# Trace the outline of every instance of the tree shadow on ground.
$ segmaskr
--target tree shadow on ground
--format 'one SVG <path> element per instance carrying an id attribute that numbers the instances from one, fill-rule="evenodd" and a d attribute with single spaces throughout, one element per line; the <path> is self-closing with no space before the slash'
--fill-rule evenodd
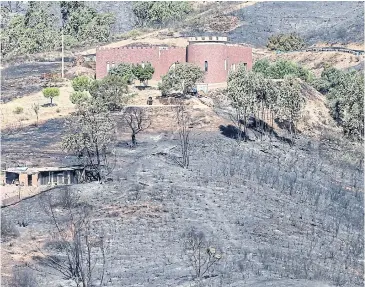
<path id="1" fill-rule="evenodd" d="M 277 125 L 279 128 L 288 132 L 290 132 L 290 127 L 294 133 L 297 134 L 301 132 L 289 121 L 287 120 L 280 120 L 277 118 L 274 120 Z"/>
<path id="2" fill-rule="evenodd" d="M 276 140 L 292 145 L 293 141 L 290 139 L 284 136 L 279 135 L 269 124 L 261 120 L 257 120 L 256 122 L 248 124 L 247 129 L 248 132 L 246 136 L 243 131 L 240 131 L 236 126 L 232 125 L 226 125 L 228 126 L 220 125 L 219 127 L 221 134 L 229 138 L 233 139 L 238 140 L 241 134 L 242 141 L 246 138 L 247 141 L 256 141 L 252 139 L 251 139 L 249 134 L 252 133 L 254 134 L 256 138 L 266 133 L 267 134 L 271 134 Z"/>
<path id="3" fill-rule="evenodd" d="M 226 125 L 228 126 L 220 125 L 219 128 L 221 132 L 221 134 L 229 138 L 237 140 L 240 138 L 242 139 L 240 140 L 244 140 L 245 138 L 246 137 L 244 132 L 242 131 L 240 132 L 238 128 L 232 125 Z M 247 140 L 252 141 L 248 137 Z"/>
<path id="4" fill-rule="evenodd" d="M 47 104 L 42 104 L 41 107 L 53 107 L 58 105 L 55 103 L 50 104 L 52 103 L 45 103 Z"/>

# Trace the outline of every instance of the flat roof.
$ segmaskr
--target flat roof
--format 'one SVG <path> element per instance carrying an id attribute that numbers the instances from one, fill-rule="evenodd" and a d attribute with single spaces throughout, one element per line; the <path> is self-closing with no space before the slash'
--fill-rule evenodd
<path id="1" fill-rule="evenodd" d="M 25 173 L 29 174 L 41 172 L 54 171 L 65 171 L 81 169 L 81 167 L 79 166 L 73 166 L 69 167 L 21 167 L 9 168 L 2 171 L 16 173 Z"/>

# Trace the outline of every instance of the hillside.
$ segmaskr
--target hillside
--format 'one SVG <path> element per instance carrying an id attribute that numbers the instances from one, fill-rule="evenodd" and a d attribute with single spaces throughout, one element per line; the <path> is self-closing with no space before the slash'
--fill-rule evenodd
<path id="1" fill-rule="evenodd" d="M 296 32 L 306 39 L 309 45 L 321 43 L 335 43 L 340 44 L 359 43 L 363 46 L 364 36 L 363 25 L 364 21 L 363 2 L 343 2 L 339 1 L 333 2 L 324 1 L 310 2 L 258 2 L 252 1 L 232 2 L 219 1 L 215 2 L 191 2 L 195 10 L 182 20 L 176 20 L 154 29 L 170 28 L 184 36 L 201 35 L 224 35 L 229 37 L 233 42 L 244 43 L 258 47 L 265 47 L 268 37 L 274 34 Z M 112 38 L 132 30 L 136 21 L 132 11 L 133 2 L 127 1 L 118 2 L 108 1 L 93 1 L 86 4 L 100 12 L 114 13 L 116 21 L 112 26 Z M 53 3 L 47 8 L 55 15 L 60 17 L 57 4 Z M 21 2 L 20 7 L 16 12 L 24 14 L 27 6 L 26 2 Z M 9 4 L 1 2 L 2 7 Z"/>
<path id="2" fill-rule="evenodd" d="M 219 32 L 204 28 L 204 21 L 210 22 L 212 16 L 224 15 L 237 17 L 238 22 L 232 30 L 222 33 L 228 36 L 234 42 L 244 43 L 260 47 L 266 45 L 267 39 L 271 34 L 282 33 L 296 32 L 305 38 L 310 45 L 322 42 L 347 44 L 352 42 L 363 43 L 364 39 L 363 25 L 364 21 L 363 2 L 302 2 L 247 2 L 239 5 L 237 2 L 219 3 L 208 3 L 204 5 L 197 5 L 198 12 L 193 21 L 189 17 L 180 23 L 169 24 L 170 28 L 184 26 L 183 31 L 181 31 L 184 36 L 206 34 L 220 34 Z M 99 11 L 116 13 L 117 17 L 117 21 L 113 28 L 113 34 L 123 33 L 131 29 L 133 22 L 133 16 L 130 2 L 112 2 L 97 1 L 89 3 Z M 197 18 L 201 19 L 202 23 L 194 21 Z"/>
<path id="3" fill-rule="evenodd" d="M 131 2 L 90 1 L 86 4 L 117 16 L 107 41 L 87 42 L 66 50 L 65 79 L 61 78 L 60 51 L 51 49 L 47 52 L 21 55 L 2 64 L 0 115 L 1 119 L 1 283 L 4 287 L 339 287 L 361 287 L 364 278 L 364 179 L 363 110 L 363 77 L 358 74 L 344 74 L 343 70 L 364 69 L 364 57 L 342 52 L 273 52 L 264 47 L 270 34 L 298 31 L 310 45 L 326 46 L 333 45 L 364 50 L 363 7 L 360 2 L 258 2 L 211 1 L 191 2 L 195 10 L 181 20 L 177 19 L 153 27 L 135 28 Z M 175 55 L 164 57 L 174 65 L 162 82 L 150 77 L 161 69 L 153 63 L 155 71 L 145 72 L 145 64 L 129 70 L 127 86 L 125 74 L 95 80 L 86 78 L 72 79 L 80 70 L 94 77 L 95 62 L 78 56 L 94 54 L 100 44 L 106 47 L 160 45 L 185 47 L 188 43 L 186 35 L 226 35 L 234 42 L 245 43 L 252 47 L 253 61 L 269 59 L 267 66 L 262 65 L 265 74 L 246 72 L 247 65 L 227 66 L 227 59 L 232 60 L 232 54 L 221 58 L 217 54 L 210 42 L 206 43 L 197 62 L 209 61 L 209 70 L 187 69 L 180 75 Z M 229 70 L 228 82 L 207 84 L 208 91 L 183 95 L 176 92 L 186 83 L 185 75 L 214 73 Z M 271 70 L 273 62 L 281 59 L 293 61 L 308 69 L 285 63 Z M 51 101 L 42 89 L 48 86 L 60 88 Z M 58 2 L 41 4 L 58 14 Z M 10 1 L 0 5 L 10 5 L 24 14 L 25 1 L 18 7 Z M 118 60 L 105 58 L 105 72 Z M 162 52 L 156 48 L 156 57 L 165 64 Z M 203 79 L 187 79 L 193 87 Z M 339 69 L 329 69 L 321 76 L 325 65 Z M 311 71 L 316 75 L 315 82 L 308 76 Z M 140 49 L 130 51 L 143 54 Z M 139 77 L 148 72 L 147 78 Z"/>
<path id="4" fill-rule="evenodd" d="M 93 232 L 103 232 L 106 242 L 107 272 L 105 276 L 109 286 L 197 286 L 192 279 L 194 271 L 184 253 L 182 236 L 191 226 L 202 232 L 224 255 L 222 261 L 202 281 L 203 286 L 268 286 L 277 287 L 358 286 L 362 284 L 362 253 L 363 200 L 361 172 L 357 171 L 356 157 L 360 151 L 354 146 L 346 146 L 339 142 L 326 144 L 315 140 L 302 140 L 293 148 L 274 139 L 271 146 L 267 143 L 250 142 L 239 147 L 233 140 L 216 131 L 208 132 L 195 128 L 192 137 L 192 161 L 189 169 L 182 169 L 173 160 L 178 154 L 178 135 L 172 130 L 162 132 L 149 132 L 139 135 L 139 146 L 132 150 L 125 145 L 128 134 L 120 135 L 120 143 L 117 148 L 118 162 L 112 176 L 113 181 L 104 184 L 92 183 L 72 186 L 68 190 L 79 195 L 81 206 L 92 207 L 91 219 L 94 225 Z M 12 266 L 27 263 L 36 270 L 38 286 L 73 286 L 71 280 L 66 280 L 44 264 L 48 258 L 62 258 L 62 252 L 49 216 L 41 209 L 48 196 L 52 196 L 57 216 L 66 216 L 63 200 L 64 188 L 58 187 L 40 196 L 30 198 L 14 206 L 2 209 L 2 216 L 11 222 L 27 222 L 27 227 L 17 227 L 21 235 L 5 243 L 8 248 L 2 248 L 3 284 L 10 278 Z M 42 129 L 43 137 L 57 142 L 57 136 L 61 131 L 57 128 L 52 130 Z M 97 264 L 95 272 L 100 271 L 101 266 Z"/>

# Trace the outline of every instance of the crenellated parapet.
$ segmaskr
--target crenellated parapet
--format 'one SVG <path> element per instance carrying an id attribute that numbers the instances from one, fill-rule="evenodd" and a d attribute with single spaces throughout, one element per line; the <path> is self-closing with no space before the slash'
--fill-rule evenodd
<path id="1" fill-rule="evenodd" d="M 130 46 L 112 47 L 99 47 L 95 50 L 100 51 L 110 51 L 129 50 L 167 50 L 180 49 L 184 47 L 170 46 L 154 46 L 150 45 L 152 46 Z"/>

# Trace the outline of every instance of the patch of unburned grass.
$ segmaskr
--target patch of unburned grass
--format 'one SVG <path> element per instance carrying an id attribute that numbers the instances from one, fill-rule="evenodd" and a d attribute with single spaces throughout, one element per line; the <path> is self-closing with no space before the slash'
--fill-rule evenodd
<path id="1" fill-rule="evenodd" d="M 46 121 L 50 119 L 66 116 L 74 110 L 74 106 L 69 99 L 69 95 L 73 91 L 69 82 L 66 87 L 60 87 L 60 96 L 53 99 L 53 103 L 57 105 L 46 107 L 42 107 L 42 105 L 49 103 L 49 99 L 46 99 L 41 92 L 35 93 L 28 96 L 22 97 L 1 105 L 0 107 L 2 124 L 1 129 L 10 128 L 19 123 L 23 126 L 27 126 L 36 124 L 37 118 L 32 106 L 34 104 L 39 104 L 40 107 L 39 112 L 39 119 L 38 124 Z M 15 113 L 14 111 L 22 108 L 22 113 Z"/>

